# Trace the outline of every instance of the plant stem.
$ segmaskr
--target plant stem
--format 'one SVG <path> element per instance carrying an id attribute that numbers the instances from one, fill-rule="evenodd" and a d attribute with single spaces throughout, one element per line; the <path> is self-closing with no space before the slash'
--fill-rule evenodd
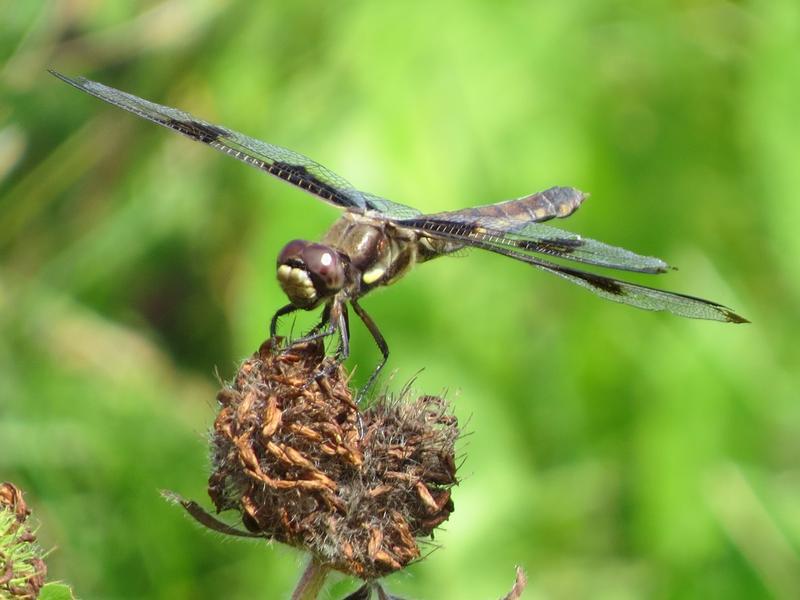
<path id="1" fill-rule="evenodd" d="M 291 600 L 316 600 L 324 584 L 329 568 L 316 560 L 314 557 L 311 557 L 291 597 Z"/>

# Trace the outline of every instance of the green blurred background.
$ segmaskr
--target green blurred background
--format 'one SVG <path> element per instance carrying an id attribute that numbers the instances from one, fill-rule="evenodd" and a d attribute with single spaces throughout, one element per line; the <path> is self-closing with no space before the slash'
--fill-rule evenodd
<path id="1" fill-rule="evenodd" d="M 477 253 L 423 265 L 398 285 L 363 300 L 392 347 L 393 390 L 417 373 L 417 391 L 448 394 L 470 433 L 454 514 L 436 540 L 445 547 L 387 583 L 395 593 L 416 598 L 497 599 L 511 584 L 515 564 L 526 567 L 531 581 L 527 598 L 800 598 L 800 308 L 800 201 L 800 5 L 795 0 L 628 2 L 266 2 L 190 0 L 114 2 L 6 2 L 0 29 L 0 478 L 22 485 L 38 516 L 52 576 L 69 581 L 83 598 L 287 598 L 302 565 L 300 554 L 281 546 L 226 540 L 205 531 L 158 497 L 164 487 L 205 502 L 206 432 L 213 419 L 217 386 L 265 337 L 268 318 L 285 301 L 273 276 L 275 256 L 289 238 L 319 239 L 338 211 L 246 166 L 80 93 L 45 73 L 47 66 L 100 81 L 307 154 L 366 190 L 433 212 L 497 201 L 559 184 L 579 187 L 593 196 L 563 228 L 669 260 L 681 270 L 646 282 L 720 301 L 754 321 L 745 327 L 689 320 L 622 307 L 505 258 Z M 362 325 L 354 323 L 352 360 L 361 378 L 379 356 Z M 340 578 L 331 597 L 342 597 L 355 583 Z"/>

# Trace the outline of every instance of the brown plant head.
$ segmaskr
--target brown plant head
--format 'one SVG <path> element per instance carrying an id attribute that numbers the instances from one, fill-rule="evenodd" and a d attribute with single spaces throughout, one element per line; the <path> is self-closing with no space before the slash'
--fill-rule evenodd
<path id="1" fill-rule="evenodd" d="M 322 564 L 369 581 L 388 574 L 421 557 L 417 539 L 426 537 L 454 511 L 449 488 L 457 483 L 454 450 L 460 431 L 447 403 L 439 397 L 423 396 L 415 400 L 382 398 L 362 413 L 354 401 L 344 368 L 327 361 L 321 343 L 298 344 L 278 353 L 275 341 L 268 341 L 249 359 L 244 362 L 231 385 L 218 392 L 219 409 L 211 439 L 213 471 L 209 480 L 209 493 L 218 511 L 238 510 L 247 529 L 311 552 Z"/>

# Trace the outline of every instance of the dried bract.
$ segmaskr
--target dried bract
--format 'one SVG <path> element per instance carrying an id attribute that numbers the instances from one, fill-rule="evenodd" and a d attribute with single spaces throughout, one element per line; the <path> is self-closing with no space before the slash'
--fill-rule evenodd
<path id="1" fill-rule="evenodd" d="M 233 383 L 218 394 L 220 408 L 212 435 L 213 472 L 209 480 L 209 493 L 218 511 L 233 509 L 241 512 L 243 524 L 250 530 L 311 552 L 322 564 L 370 581 L 400 569 L 421 556 L 417 538 L 429 536 L 454 510 L 449 489 L 457 483 L 454 450 L 459 434 L 458 424 L 444 399 L 425 395 L 414 401 L 382 398 L 362 413 L 354 401 L 343 367 L 329 362 L 320 343 L 297 344 L 281 352 L 271 340 L 242 365 Z"/>

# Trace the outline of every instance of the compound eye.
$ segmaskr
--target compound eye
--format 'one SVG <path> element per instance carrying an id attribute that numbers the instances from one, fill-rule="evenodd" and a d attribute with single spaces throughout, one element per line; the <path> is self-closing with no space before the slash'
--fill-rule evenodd
<path id="1" fill-rule="evenodd" d="M 309 273 L 319 278 L 329 291 L 333 291 L 340 290 L 344 284 L 344 268 L 341 260 L 337 252 L 330 247 L 320 244 L 308 244 L 303 251 L 302 255 L 302 259 Z"/>
<path id="2" fill-rule="evenodd" d="M 308 242 L 301 240 L 293 240 L 284 246 L 278 257 L 277 262 L 278 266 L 284 265 L 299 266 L 303 263 L 303 251 L 310 245 Z"/>

